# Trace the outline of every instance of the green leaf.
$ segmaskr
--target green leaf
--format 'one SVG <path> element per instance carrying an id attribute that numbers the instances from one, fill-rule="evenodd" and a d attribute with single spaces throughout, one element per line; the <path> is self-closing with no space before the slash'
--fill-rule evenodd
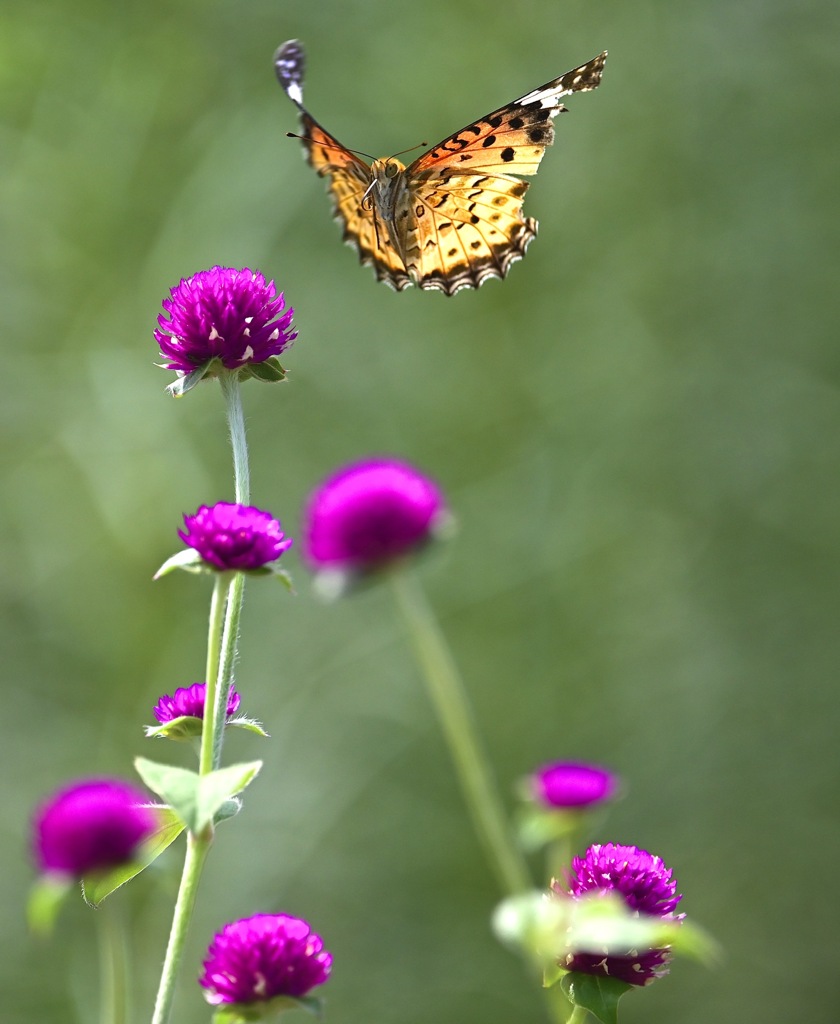
<path id="1" fill-rule="evenodd" d="M 135 768 L 147 786 L 169 804 L 186 827 L 194 834 L 200 833 L 212 822 L 216 813 L 229 798 L 240 792 L 251 782 L 262 766 L 261 761 L 233 765 L 202 776 L 185 769 L 164 765 L 142 758 L 136 758 Z"/>
<path id="2" fill-rule="evenodd" d="M 318 1017 L 322 1017 L 324 1006 L 324 1001 L 322 998 L 310 995 L 295 1000 L 297 1006 Z"/>
<path id="3" fill-rule="evenodd" d="M 629 984 L 607 976 L 570 972 L 562 981 L 563 990 L 574 1005 L 582 1007 L 591 1013 L 603 1024 L 617 1024 L 617 1014 L 618 1002 L 622 995 L 634 987 Z"/>
<path id="4" fill-rule="evenodd" d="M 136 770 L 145 784 L 168 804 L 183 824 L 193 832 L 199 831 L 195 828 L 199 798 L 199 774 L 183 768 L 165 765 L 143 758 L 137 757 L 134 762 Z"/>
<path id="5" fill-rule="evenodd" d="M 206 563 L 194 548 L 186 548 L 167 559 L 153 576 L 154 581 L 173 571 L 180 569 L 197 574 L 204 573 L 212 573 L 217 571 Z"/>
<path id="6" fill-rule="evenodd" d="M 263 761 L 254 761 L 225 767 L 201 777 L 200 781 L 196 831 L 199 831 L 212 821 L 217 813 L 231 797 L 245 789 L 256 776 L 262 767 Z"/>
<path id="7" fill-rule="evenodd" d="M 167 722 L 154 726 L 145 726 L 144 730 L 146 738 L 165 738 L 180 741 L 192 740 L 201 736 L 203 725 L 203 719 L 195 716 L 179 716 Z"/>
<path id="8" fill-rule="evenodd" d="M 286 377 L 286 372 L 275 356 L 258 363 L 249 363 L 241 369 L 240 374 L 241 379 L 253 378 L 263 382 L 272 383 L 283 381 Z"/>
<path id="9" fill-rule="evenodd" d="M 222 804 L 214 815 L 214 824 L 235 816 L 241 810 L 242 802 L 238 797 L 231 797 Z"/>
<path id="10" fill-rule="evenodd" d="M 540 891 L 532 891 L 505 899 L 495 909 L 492 920 L 493 932 L 502 944 L 525 951 L 529 959 L 535 958 L 546 965 L 558 961 L 565 952 L 566 936 L 571 923 L 574 910 L 574 901 L 550 898 Z"/>
<path id="11" fill-rule="evenodd" d="M 179 569 L 196 574 L 220 574 L 238 572 L 250 577 L 273 576 L 283 583 L 290 592 L 294 593 L 291 577 L 284 569 L 279 568 L 276 562 L 244 570 L 222 570 L 206 562 L 194 548 L 187 548 L 169 557 L 154 574 L 153 579 L 157 580 L 170 573 Z"/>
<path id="12" fill-rule="evenodd" d="M 81 879 L 81 893 L 86 902 L 93 907 L 98 906 L 106 897 L 144 870 L 162 854 L 183 830 L 184 826 L 169 807 L 150 805 L 158 819 L 158 826 L 152 834 L 141 846 L 132 860 L 113 869 L 89 874 Z M 47 875 L 37 881 L 31 891 L 27 909 L 27 916 L 30 927 L 35 934 L 45 936 L 50 933 L 61 906 L 69 893 L 76 885 L 75 880 L 65 876 Z"/>
<path id="13" fill-rule="evenodd" d="M 184 829 L 184 825 L 171 808 L 155 805 L 154 809 L 159 818 L 159 826 L 152 835 L 141 847 L 136 858 L 128 863 L 110 871 L 87 876 L 82 881 L 84 899 L 92 906 L 98 906 L 106 897 L 147 868 L 169 847 Z"/>
<path id="14" fill-rule="evenodd" d="M 618 894 L 593 893 L 571 901 L 573 908 L 567 931 L 566 940 L 570 952 L 577 951 L 615 955 L 626 955 L 637 950 L 670 948 L 673 953 L 693 958 L 709 965 L 714 963 L 718 957 L 718 947 L 712 938 L 698 926 L 686 920 L 675 920 L 643 914 L 630 910 Z"/>
<path id="15" fill-rule="evenodd" d="M 279 568 L 276 562 L 267 567 L 278 581 L 285 586 L 289 593 L 295 595 L 295 592 L 292 579 L 290 575 L 286 570 Z"/>
<path id="16" fill-rule="evenodd" d="M 245 730 L 266 738 L 270 736 L 259 721 L 242 716 L 238 716 L 231 719 L 226 723 L 226 727 L 237 728 Z"/>
<path id="17" fill-rule="evenodd" d="M 191 741 L 200 738 L 203 726 L 203 719 L 195 716 L 180 716 L 165 723 L 154 726 L 144 726 L 144 733 L 147 738 L 164 738 L 179 741 Z M 270 736 L 259 721 L 242 716 L 227 720 L 225 728 L 238 728 L 265 737 Z"/>
<path id="18" fill-rule="evenodd" d="M 640 950 L 669 948 L 674 954 L 691 957 L 709 965 L 714 964 L 719 956 L 717 945 L 703 930 L 689 921 L 665 919 L 632 911 L 617 893 L 594 892 L 574 899 L 535 891 L 504 900 L 495 909 L 492 922 L 495 935 L 502 943 L 524 951 L 527 957 L 540 963 L 549 973 L 552 964 L 563 963 L 568 955 L 581 952 L 603 955 L 625 956 Z M 552 972 L 546 984 L 557 982 Z"/>
<path id="19" fill-rule="evenodd" d="M 211 369 L 215 360 L 211 361 L 179 377 L 173 382 L 167 386 L 166 390 L 171 396 L 177 398 L 181 397 L 193 388 L 207 376 L 213 375 Z"/>
<path id="20" fill-rule="evenodd" d="M 568 973 L 566 969 L 559 966 L 559 964 L 554 962 L 549 962 L 544 965 L 543 972 L 543 988 L 549 988 L 561 981 Z"/>
<path id="21" fill-rule="evenodd" d="M 50 935 L 62 905 L 70 892 L 75 886 L 75 881 L 65 876 L 46 875 L 37 879 L 31 888 L 27 906 L 27 920 L 32 933 L 43 938 Z"/>
<path id="22" fill-rule="evenodd" d="M 703 963 L 706 967 L 712 967 L 718 964 L 721 958 L 720 946 L 705 930 L 691 921 L 685 920 L 670 926 L 667 935 L 666 944 L 670 944 L 673 954 L 687 957 Z"/>

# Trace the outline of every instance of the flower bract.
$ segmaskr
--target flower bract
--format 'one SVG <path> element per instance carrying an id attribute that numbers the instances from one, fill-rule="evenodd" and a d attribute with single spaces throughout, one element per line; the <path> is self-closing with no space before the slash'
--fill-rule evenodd
<path id="1" fill-rule="evenodd" d="M 556 893 L 576 897 L 591 893 L 611 893 L 619 895 L 631 911 L 671 921 L 679 920 L 681 916 L 673 913 L 681 898 L 676 892 L 677 884 L 662 859 L 636 847 L 609 843 L 592 845 L 582 857 L 574 857 L 567 891 L 561 890 L 559 881 L 552 884 Z M 633 985 L 644 985 L 666 973 L 671 954 L 669 949 L 636 950 L 626 956 L 591 952 L 571 952 L 560 965 L 570 971 L 591 974 L 602 974 Z"/>
<path id="2" fill-rule="evenodd" d="M 271 514 L 254 507 L 235 503 L 219 502 L 212 506 L 201 506 L 193 516 L 184 515 L 186 529 L 178 533 L 186 545 L 196 551 L 206 563 L 221 571 L 246 571 L 258 569 L 275 561 L 292 546 L 293 540 L 284 536 L 281 525 Z"/>
<path id="3" fill-rule="evenodd" d="M 153 710 L 155 718 L 162 724 L 183 716 L 188 716 L 203 719 L 205 707 L 206 689 L 206 683 L 199 682 L 186 687 L 178 687 L 172 695 L 163 694 Z M 232 685 L 227 702 L 226 715 L 229 719 L 239 708 L 241 698 Z"/>
<path id="4" fill-rule="evenodd" d="M 397 460 L 382 458 L 357 462 L 342 469 L 323 482 L 311 496 L 304 513 L 305 555 L 314 568 L 347 570 L 357 572 L 370 571 L 411 552 L 429 539 L 445 511 L 443 496 L 435 484 L 411 466 Z"/>
<path id="5" fill-rule="evenodd" d="M 121 781 L 108 779 L 92 779 L 73 784 L 60 791 L 42 804 L 36 815 L 34 826 L 34 849 L 39 866 L 43 872 L 78 878 L 91 872 L 109 869 L 130 861 L 140 845 L 154 832 L 157 826 L 156 817 L 144 793 Z"/>
<path id="6" fill-rule="evenodd" d="M 298 335 L 292 328 L 293 308 L 286 309 L 283 293 L 278 294 L 273 281 L 267 282 L 261 273 L 246 268 L 240 269 L 216 266 L 181 280 L 171 291 L 171 296 L 162 303 L 165 313 L 158 317 L 159 328 L 153 333 L 168 368 L 187 374 L 217 359 L 227 370 L 238 370 L 247 364 L 260 363 L 280 354 Z"/>
<path id="7" fill-rule="evenodd" d="M 268 1001 L 281 995 L 300 999 L 326 981 L 331 969 L 332 955 L 324 949 L 322 940 L 304 920 L 284 914 L 257 914 L 225 925 L 213 938 L 203 965 L 204 971 L 199 982 L 205 991 L 205 997 L 210 1004 L 245 1004 Z"/>

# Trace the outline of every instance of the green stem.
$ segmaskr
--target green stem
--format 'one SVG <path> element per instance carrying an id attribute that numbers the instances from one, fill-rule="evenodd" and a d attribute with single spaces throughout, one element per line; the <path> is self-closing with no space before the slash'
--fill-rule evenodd
<path id="1" fill-rule="evenodd" d="M 194 906 L 203 865 L 212 842 L 213 832 L 210 826 L 200 836 L 187 832 L 187 849 L 159 986 L 151 1024 L 168 1024 L 187 933 Z M 224 687 L 219 687 L 224 611 L 238 574 L 218 573 L 215 578 L 210 610 L 207 647 L 205 709 L 200 745 L 199 774 L 204 776 L 214 769 L 215 734 L 218 722 L 217 705 L 217 692 Z"/>
<path id="2" fill-rule="evenodd" d="M 212 741 L 211 767 L 214 770 L 220 767 L 225 724 L 226 724 L 228 695 L 233 681 L 234 667 L 238 651 L 239 625 L 244 595 L 245 574 L 236 572 L 230 581 L 227 593 L 224 624 L 221 642 L 221 657 L 218 666 L 218 684 L 216 689 Z"/>
<path id="3" fill-rule="evenodd" d="M 151 1024 L 165 1024 L 169 1021 L 178 973 L 183 956 L 187 932 L 194 905 L 201 873 L 211 842 L 211 834 L 198 836 L 187 833 L 187 850 L 159 987 Z"/>
<path id="4" fill-rule="evenodd" d="M 225 688 L 219 685 L 221 676 L 220 670 L 223 629 L 226 605 L 237 574 L 216 573 L 209 617 L 206 668 L 205 710 L 201 738 L 199 774 L 204 775 L 213 770 L 214 764 L 215 741 L 218 718 L 218 691 Z"/>
<path id="5" fill-rule="evenodd" d="M 566 1020 L 566 1024 L 585 1024 L 588 1011 L 584 1008 L 580 1006 L 575 1006 L 571 1016 Z"/>
<path id="6" fill-rule="evenodd" d="M 216 666 L 211 727 L 207 730 L 210 747 L 207 761 L 201 762 L 215 769 L 220 766 L 228 697 L 232 682 L 238 647 L 239 625 L 244 594 L 245 575 L 238 573 L 233 576 L 227 593 L 220 662 Z M 235 485 L 235 501 L 240 504 L 250 504 L 250 481 L 248 451 L 239 377 L 236 371 L 220 374 L 219 379 L 225 402 L 233 458 Z M 211 702 L 209 673 L 206 709 Z"/>
<path id="7" fill-rule="evenodd" d="M 501 801 L 495 787 L 490 769 L 481 746 L 463 683 L 440 628 L 418 582 L 407 568 L 401 567 L 390 574 L 393 590 L 417 659 L 423 671 L 430 696 L 449 747 L 474 826 L 500 884 L 506 893 L 515 895 L 533 888 L 527 866 L 512 837 Z"/>
<path id="8" fill-rule="evenodd" d="M 205 710 L 200 746 L 199 775 L 206 775 L 220 766 L 227 702 L 237 650 L 238 633 L 244 588 L 244 575 L 240 573 L 218 573 L 215 578 L 209 621 L 206 670 Z M 211 825 L 200 836 L 188 832 L 186 854 L 158 992 L 151 1024 L 168 1024 L 189 924 L 195 903 L 201 873 L 213 838 Z M 238 373 L 222 373 L 219 379 L 225 402 L 233 456 L 235 484 L 235 502 L 248 505 L 250 489 L 248 455 Z"/>
<path id="9" fill-rule="evenodd" d="M 443 634 L 418 582 L 406 567 L 398 567 L 390 576 L 395 597 L 450 750 L 474 826 L 503 890 L 511 896 L 533 889 L 533 885 L 527 865 L 514 840 L 485 755 L 482 749 L 463 682 Z M 568 1000 L 558 984 L 543 990 L 548 1017 L 557 1024 L 583 1024 L 583 1018 Z M 539 964 L 534 963 L 535 974 L 539 976 Z"/>
<path id="10" fill-rule="evenodd" d="M 250 483 L 248 454 L 239 376 L 236 370 L 220 374 L 219 379 L 226 406 L 227 417 L 233 457 L 235 484 L 235 501 L 240 504 L 250 504 Z"/>
<path id="11" fill-rule="evenodd" d="M 101 984 L 100 1017 L 101 1024 L 128 1024 L 128 955 L 126 935 L 118 908 L 113 905 L 111 901 L 107 901 L 99 908 L 96 916 L 98 928 Z"/>

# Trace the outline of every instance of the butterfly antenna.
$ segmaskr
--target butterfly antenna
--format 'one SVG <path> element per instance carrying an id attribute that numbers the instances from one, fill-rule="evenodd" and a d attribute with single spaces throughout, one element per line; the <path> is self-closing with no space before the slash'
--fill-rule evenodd
<path id="1" fill-rule="evenodd" d="M 416 149 L 421 148 L 427 147 L 428 143 L 424 141 L 420 143 L 408 148 L 393 154 L 391 154 L 391 158 L 398 157 L 411 152 Z"/>
<path id="2" fill-rule="evenodd" d="M 322 148 L 339 150 L 343 152 L 349 152 L 363 157 L 371 161 L 375 158 L 371 155 L 359 150 L 349 149 L 340 144 L 327 142 L 323 139 L 314 140 L 311 136 L 298 134 L 291 132 L 286 132 L 286 137 L 295 138 L 313 145 L 317 145 Z"/>

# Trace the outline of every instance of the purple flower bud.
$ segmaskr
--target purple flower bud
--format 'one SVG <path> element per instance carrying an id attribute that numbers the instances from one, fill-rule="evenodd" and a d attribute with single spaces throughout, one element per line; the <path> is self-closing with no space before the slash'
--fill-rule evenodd
<path id="1" fill-rule="evenodd" d="M 636 847 L 609 843 L 590 846 L 583 858 L 574 857 L 567 894 L 556 881 L 552 886 L 556 892 L 576 897 L 593 892 L 610 892 L 619 894 L 631 910 L 669 920 L 679 920 L 682 916 L 673 913 L 682 896 L 676 894 L 677 884 L 662 859 Z M 633 955 L 621 956 L 586 953 L 571 953 L 561 965 L 571 971 L 607 975 L 633 985 L 644 985 L 667 973 L 670 956 L 669 949 L 653 949 Z"/>
<path id="2" fill-rule="evenodd" d="M 437 486 L 410 466 L 396 460 L 383 458 L 362 461 L 345 467 L 326 480 L 311 496 L 304 513 L 305 554 L 314 568 L 368 571 L 407 554 L 429 539 L 444 512 L 444 500 Z"/>
<path id="3" fill-rule="evenodd" d="M 153 333 L 169 369 L 188 373 L 216 358 L 229 370 L 235 370 L 247 363 L 258 363 L 280 354 L 298 335 L 292 328 L 293 309 L 286 310 L 283 294 L 278 295 L 273 281 L 267 283 L 261 274 L 246 268 L 241 270 L 217 266 L 181 280 L 162 304 L 167 313 L 158 317 L 159 328 Z"/>
<path id="4" fill-rule="evenodd" d="M 280 523 L 269 514 L 254 507 L 233 503 L 219 502 L 212 506 L 201 506 L 193 516 L 184 515 L 186 530 L 178 533 L 185 544 L 198 552 L 204 561 L 221 570 L 254 570 L 275 561 L 292 546 L 292 539 L 284 537 Z"/>
<path id="5" fill-rule="evenodd" d="M 205 997 L 210 1004 L 263 1002 L 279 996 L 301 998 L 328 979 L 333 956 L 324 949 L 322 939 L 312 931 L 305 920 L 282 914 L 258 914 L 226 925 L 212 939 L 199 983 L 205 990 Z"/>
<path id="6" fill-rule="evenodd" d="M 60 874 L 78 878 L 91 872 L 115 867 L 131 860 L 139 845 L 156 830 L 157 820 L 154 810 L 148 806 L 149 800 L 142 792 L 123 782 L 107 779 L 93 779 L 68 786 L 43 803 L 36 813 L 34 824 L 34 848 L 39 867 L 43 872 Z"/>
<path id="7" fill-rule="evenodd" d="M 584 808 L 609 800 L 616 789 L 616 778 L 608 771 L 598 766 L 574 762 L 555 762 L 544 766 L 533 773 L 530 779 L 530 789 L 538 803 L 550 808 L 567 809 L 572 808 L 577 809 Z"/>
<path id="8" fill-rule="evenodd" d="M 186 687 L 177 688 L 172 696 L 164 694 L 160 698 L 153 711 L 157 721 L 163 724 L 183 716 L 188 716 L 203 719 L 205 707 L 206 689 L 206 683 L 199 682 Z M 238 710 L 241 698 L 232 685 L 228 697 L 226 715 L 229 719 Z"/>

